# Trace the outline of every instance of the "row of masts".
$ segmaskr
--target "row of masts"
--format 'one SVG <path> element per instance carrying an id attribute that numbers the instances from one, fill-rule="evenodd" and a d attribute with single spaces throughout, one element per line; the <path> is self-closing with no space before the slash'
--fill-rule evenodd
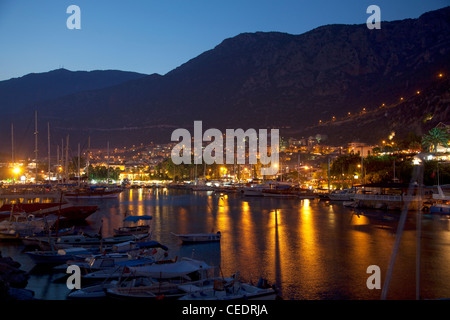
<path id="1" fill-rule="evenodd" d="M 64 176 L 56 173 L 57 181 L 60 182 L 68 181 L 69 157 L 69 136 L 67 134 L 65 146 L 64 143 L 64 137 L 61 141 L 61 151 L 59 145 L 57 145 L 56 160 L 58 167 L 60 168 L 64 167 Z M 35 110 L 35 132 L 34 130 L 35 142 L 34 152 L 35 158 L 35 182 L 38 182 L 38 137 L 37 114 L 37 110 Z M 49 183 L 51 179 L 51 155 L 50 132 L 50 123 L 47 121 L 47 129 L 48 153 L 47 157 L 48 161 L 48 169 L 47 173 Z M 14 125 L 12 121 L 11 126 L 11 155 L 12 165 L 14 166 L 16 162 L 15 156 L 14 133 Z M 79 186 L 81 182 L 81 154 L 80 143 L 78 143 L 78 157 L 77 162 L 78 182 Z M 107 182 L 109 185 L 109 140 L 107 143 Z M 90 137 L 88 137 L 88 155 L 90 152 Z M 87 158 L 87 168 L 89 168 L 89 155 Z"/>

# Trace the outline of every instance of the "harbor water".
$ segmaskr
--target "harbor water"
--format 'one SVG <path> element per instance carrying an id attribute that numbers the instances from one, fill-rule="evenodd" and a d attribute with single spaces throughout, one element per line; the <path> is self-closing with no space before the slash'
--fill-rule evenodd
<path id="1" fill-rule="evenodd" d="M 366 271 L 369 266 L 376 265 L 381 269 L 381 285 L 385 280 L 394 245 L 400 212 L 369 210 L 360 210 L 344 207 L 341 202 L 260 197 L 245 197 L 237 193 L 224 194 L 202 191 L 195 192 L 162 188 L 129 189 L 121 193 L 118 199 L 92 200 L 80 200 L 76 203 L 98 205 L 99 209 L 78 229 L 95 233 L 101 230 L 103 236 L 112 236 L 114 228 L 123 227 L 125 215 L 151 215 L 152 239 L 167 246 L 169 257 L 192 257 L 217 267 L 225 277 L 238 272 L 242 279 L 256 283 L 261 276 L 277 286 L 283 299 L 292 300 L 333 300 L 380 299 L 381 289 L 369 289 L 366 283 L 371 274 Z M 446 216 L 422 214 L 420 250 L 420 280 L 416 281 L 416 212 L 409 212 L 402 236 L 387 295 L 387 299 L 415 299 L 417 282 L 420 286 L 420 299 L 450 298 L 450 276 L 448 270 L 450 263 L 450 219 Z M 34 291 L 36 299 L 64 300 L 69 292 L 63 279 L 64 273 L 53 273 L 35 268 L 33 261 L 25 254 L 23 243 L 0 243 L 0 249 L 3 256 L 10 256 L 21 264 L 21 269 L 30 272 L 27 289 Z M 178 234 L 212 232 L 222 232 L 221 242 L 183 245 L 173 233 Z"/>

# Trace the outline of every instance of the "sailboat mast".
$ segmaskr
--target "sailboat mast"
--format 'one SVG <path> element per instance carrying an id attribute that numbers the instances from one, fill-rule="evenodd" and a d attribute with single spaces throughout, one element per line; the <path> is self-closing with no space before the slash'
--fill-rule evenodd
<path id="1" fill-rule="evenodd" d="M 61 170 L 61 182 L 62 184 L 64 180 L 62 171 L 64 167 L 64 140 L 62 137 L 61 141 L 62 145 L 61 143 L 61 160 L 60 164 Z M 64 173 L 65 175 L 65 170 Z"/>
<path id="2" fill-rule="evenodd" d="M 51 167 L 51 163 L 50 156 L 51 158 L 50 149 L 50 126 L 48 121 L 47 125 L 48 123 L 48 179 L 50 184 L 50 175 Z"/>
<path id="3" fill-rule="evenodd" d="M 86 176 L 89 182 L 89 174 L 90 158 L 90 135 L 88 138 L 88 148 L 87 155 L 86 172 Z"/>
<path id="4" fill-rule="evenodd" d="M 69 141 L 69 135 L 67 135 L 66 140 L 66 145 L 65 162 L 65 177 L 66 183 L 68 180 L 68 157 Z"/>
<path id="5" fill-rule="evenodd" d="M 327 163 L 327 167 L 328 183 L 328 192 L 330 192 L 331 182 L 330 184 L 331 180 L 330 167 L 330 156 L 328 155 Z"/>
<path id="6" fill-rule="evenodd" d="M 14 127 L 12 122 L 11 124 L 11 149 L 12 163 L 13 167 L 15 163 L 14 146 Z"/>
<path id="7" fill-rule="evenodd" d="M 109 140 L 107 143 L 107 183 L 109 186 Z"/>
<path id="8" fill-rule="evenodd" d="M 35 183 L 37 183 L 38 177 L 38 139 L 37 122 L 37 110 L 35 110 L 35 133 L 34 131 L 35 139 L 35 151 L 34 149 L 35 155 L 35 165 L 36 163 L 35 172 Z"/>
<path id="9" fill-rule="evenodd" d="M 78 186 L 80 186 L 80 143 L 78 143 Z"/>
<path id="10" fill-rule="evenodd" d="M 59 155 L 60 157 L 59 145 L 57 145 L 57 149 L 56 164 L 57 164 L 56 175 L 55 175 L 57 183 L 59 182 L 59 164 L 60 160 Z"/>

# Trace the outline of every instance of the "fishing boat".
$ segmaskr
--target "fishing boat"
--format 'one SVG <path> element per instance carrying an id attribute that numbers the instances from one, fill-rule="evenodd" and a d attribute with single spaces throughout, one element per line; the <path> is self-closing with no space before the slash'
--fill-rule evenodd
<path id="1" fill-rule="evenodd" d="M 204 233 L 184 234 L 180 234 L 170 233 L 173 235 L 179 238 L 182 242 L 186 243 L 207 242 L 215 242 L 220 241 L 221 237 L 221 232 L 219 231 L 215 233 Z"/>

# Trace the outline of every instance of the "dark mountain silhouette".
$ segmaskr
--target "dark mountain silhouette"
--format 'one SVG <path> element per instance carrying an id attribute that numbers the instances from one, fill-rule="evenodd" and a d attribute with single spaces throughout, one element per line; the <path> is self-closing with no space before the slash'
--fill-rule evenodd
<path id="1" fill-rule="evenodd" d="M 349 112 L 354 113 L 362 109 L 375 110 L 383 104 L 390 106 L 397 104 L 400 98 L 412 96 L 415 91 L 432 86 L 439 72 L 449 75 L 450 47 L 450 6 L 436 11 L 425 13 L 417 19 L 410 19 L 381 23 L 381 30 L 370 30 L 364 25 L 329 25 L 320 27 L 300 35 L 272 32 L 245 33 L 225 40 L 213 49 L 198 56 L 163 76 L 153 75 L 96 90 L 77 92 L 54 99 L 36 103 L 41 121 L 50 122 L 56 136 L 72 135 L 71 141 L 86 140 L 89 134 L 94 145 L 105 146 L 107 138 L 114 145 L 137 144 L 152 141 L 168 142 L 172 131 L 177 127 L 191 128 L 194 120 L 202 120 L 204 128 L 280 128 L 282 135 L 305 134 L 302 130 L 317 124 L 319 120 L 328 121 L 334 116 L 340 118 Z M 412 122 L 421 120 L 424 116 L 418 111 L 410 115 Z M 351 136 L 344 139 L 354 140 Z"/>
<path id="2" fill-rule="evenodd" d="M 8 114 L 22 112 L 27 108 L 35 108 L 36 104 L 44 101 L 51 100 L 70 94 L 82 91 L 100 89 L 128 81 L 138 79 L 146 76 L 140 73 L 112 70 L 98 71 L 70 71 L 63 68 L 43 73 L 32 73 L 25 76 L 4 81 L 0 81 L 0 109 L 3 114 Z"/>

